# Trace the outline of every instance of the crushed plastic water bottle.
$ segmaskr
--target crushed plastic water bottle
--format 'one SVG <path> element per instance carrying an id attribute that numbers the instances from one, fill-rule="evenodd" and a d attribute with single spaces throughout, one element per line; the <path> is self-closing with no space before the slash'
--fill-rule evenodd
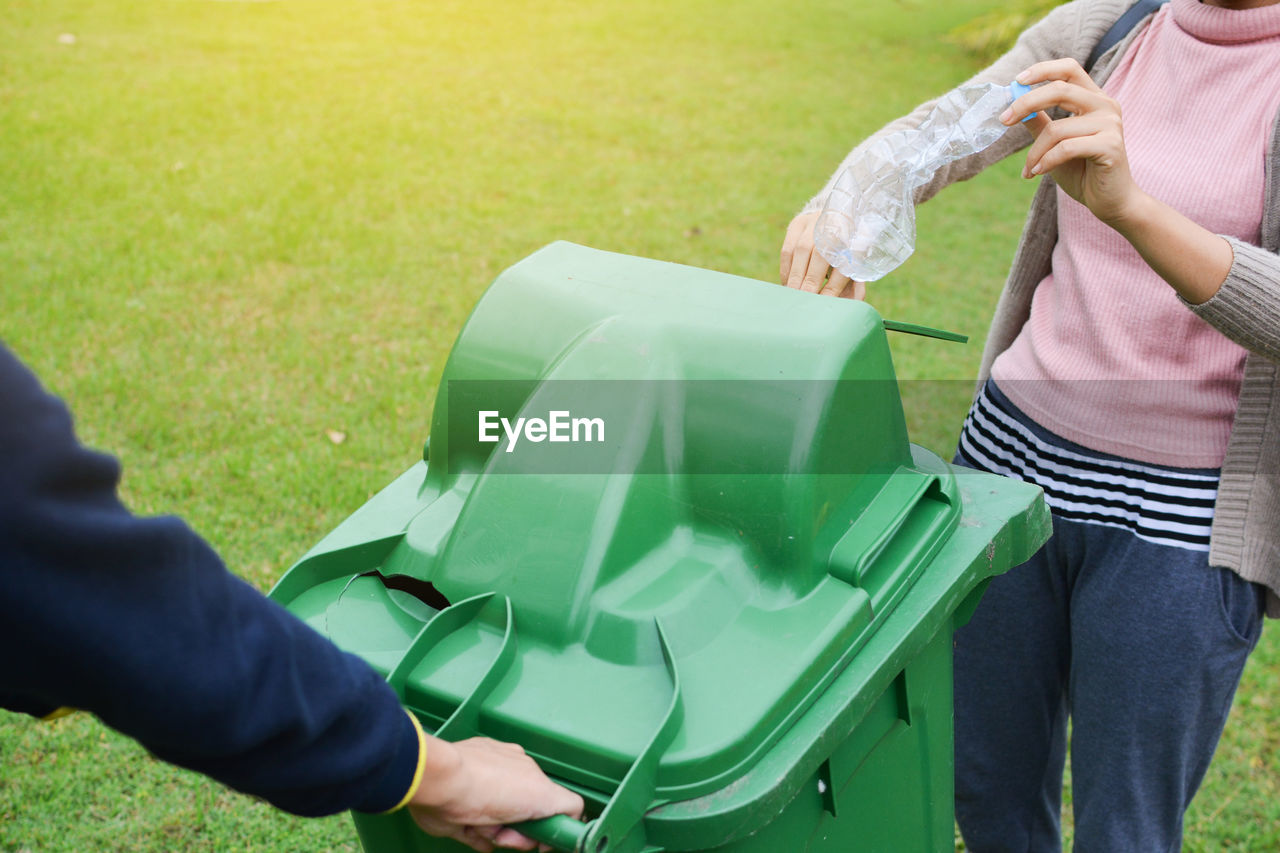
<path id="1" fill-rule="evenodd" d="M 838 176 L 815 226 L 815 247 L 832 266 L 852 280 L 866 282 L 878 280 L 902 264 L 914 251 L 915 235 L 914 192 L 946 164 L 989 147 L 1009 129 L 998 120 L 1000 113 L 1030 88 L 1018 83 L 1003 85 L 986 83 L 963 85 L 942 97 L 919 127 L 895 131 L 874 142 Z"/>

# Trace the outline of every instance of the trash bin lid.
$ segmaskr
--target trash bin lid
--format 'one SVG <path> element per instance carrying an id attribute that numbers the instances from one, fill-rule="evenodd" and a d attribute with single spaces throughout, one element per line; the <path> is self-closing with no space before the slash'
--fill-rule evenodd
<path id="1" fill-rule="evenodd" d="M 910 444 L 880 316 L 866 303 L 817 297 L 729 275 L 556 243 L 502 273 L 483 297 L 458 337 L 437 392 L 427 461 L 414 466 L 314 548 L 272 592 L 293 611 L 380 670 L 429 727 L 449 723 L 451 736 L 478 733 L 519 743 L 559 778 L 610 793 L 648 749 L 653 754 L 653 798 L 668 801 L 696 797 L 727 786 L 776 744 L 844 669 L 914 584 L 929 582 L 929 565 L 956 528 L 963 504 L 949 465 Z M 557 411 L 570 431 L 575 417 L 604 423 L 600 442 L 551 442 Z M 527 430 L 530 420 L 543 421 L 541 440 Z"/>

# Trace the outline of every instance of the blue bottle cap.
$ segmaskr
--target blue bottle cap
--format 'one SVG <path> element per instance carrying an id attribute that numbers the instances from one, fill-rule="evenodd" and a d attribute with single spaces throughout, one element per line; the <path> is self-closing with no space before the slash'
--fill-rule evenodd
<path id="1" fill-rule="evenodd" d="M 1031 91 L 1032 87 L 1015 81 L 1009 84 L 1010 92 L 1013 100 L 1017 99 Z M 1033 117 L 1036 113 L 1031 113 L 1022 120 L 1024 123 Z"/>

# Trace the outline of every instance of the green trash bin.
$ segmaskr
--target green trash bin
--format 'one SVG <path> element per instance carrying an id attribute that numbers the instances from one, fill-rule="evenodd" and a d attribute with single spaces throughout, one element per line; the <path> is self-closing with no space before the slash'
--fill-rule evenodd
<path id="1" fill-rule="evenodd" d="M 487 291 L 458 337 L 440 382 L 425 456 L 319 543 L 281 579 L 271 596 L 380 671 L 429 731 L 452 741 L 479 734 L 521 744 L 553 778 L 581 793 L 589 806 L 586 823 L 556 817 L 521 828 L 563 851 L 950 851 L 953 839 L 951 638 L 992 576 L 1028 558 L 1049 535 L 1049 521 L 1038 488 L 956 468 L 909 442 L 883 323 L 865 303 L 819 298 L 729 275 L 555 243 L 504 272 Z M 367 853 L 463 850 L 455 843 L 427 837 L 401 814 L 353 816 Z"/>

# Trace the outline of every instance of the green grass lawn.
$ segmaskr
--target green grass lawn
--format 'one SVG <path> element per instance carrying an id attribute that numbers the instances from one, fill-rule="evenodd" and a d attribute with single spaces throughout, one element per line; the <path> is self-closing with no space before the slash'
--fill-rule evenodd
<path id="1" fill-rule="evenodd" d="M 975 62 L 943 38 L 953 26 L 1000 5 L 998 0 L 921 0 L 682 2 L 327 0 L 9 0 L 0 7 L 0 335 L 75 410 L 82 439 L 123 459 L 125 497 L 139 513 L 180 513 L 224 554 L 232 569 L 264 589 L 323 534 L 419 456 L 444 358 L 467 313 L 497 272 L 554 239 L 774 280 L 784 227 L 858 137 L 974 71 Z M 347 820 L 300 821 L 150 759 L 141 749 L 82 715 L 47 726 L 0 714 L 0 848 L 7 850 L 358 850 Z M 915 439 L 947 453 L 963 412 L 986 326 L 1032 191 L 1009 162 L 921 209 L 919 253 L 870 295 L 886 317 L 963 331 L 975 337 L 967 347 L 898 335 L 895 360 L 905 393 Z M 1280 850 L 1280 735 L 1275 727 L 1280 646 L 1272 629 L 1250 665 L 1219 755 L 1188 821 L 1188 850 Z"/>

